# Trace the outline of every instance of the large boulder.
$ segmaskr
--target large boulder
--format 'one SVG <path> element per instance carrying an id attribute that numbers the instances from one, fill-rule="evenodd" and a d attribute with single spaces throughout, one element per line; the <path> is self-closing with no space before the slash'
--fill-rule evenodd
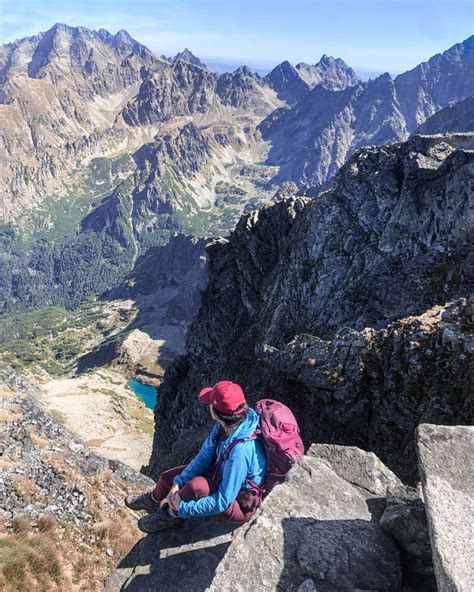
<path id="1" fill-rule="evenodd" d="M 432 548 L 435 573 L 440 592 L 468 592 L 474 590 L 474 528 L 473 524 L 474 508 L 474 427 L 466 426 L 457 426 L 453 427 L 424 424 L 418 427 L 418 455 Z"/>
<path id="2" fill-rule="evenodd" d="M 311 448 L 318 457 L 326 460 L 330 463 L 333 470 L 341 477 L 350 483 L 366 489 L 372 493 L 385 497 L 391 491 L 399 488 L 403 485 L 396 475 L 385 466 L 375 454 L 361 450 L 362 449 L 352 446 L 343 446 L 323 444 L 315 444 Z"/>
<path id="3" fill-rule="evenodd" d="M 360 590 L 378 590 L 387 592 L 400 590 L 402 577 L 398 549 L 392 538 L 377 524 L 384 505 L 379 497 L 368 490 L 378 488 L 376 482 L 363 489 L 339 476 L 332 466 L 330 450 L 324 459 L 319 456 L 317 447 L 313 446 L 292 471 L 287 481 L 272 491 L 254 520 L 238 530 L 217 570 L 208 592 L 263 590 L 317 590 L 321 592 L 337 592 Z M 347 462 L 359 465 L 362 451 L 347 455 Z M 335 458 L 340 452 L 334 447 Z"/>

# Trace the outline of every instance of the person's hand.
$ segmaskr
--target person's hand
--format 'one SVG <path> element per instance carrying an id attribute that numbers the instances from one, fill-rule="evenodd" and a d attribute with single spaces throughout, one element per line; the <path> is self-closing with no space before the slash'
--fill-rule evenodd
<path id="1" fill-rule="evenodd" d="M 162 506 L 167 504 L 171 506 L 171 498 L 174 494 L 178 492 L 180 488 L 178 484 L 174 483 L 171 488 L 167 496 L 167 497 L 162 500 L 160 505 Z"/>
<path id="2" fill-rule="evenodd" d="M 169 511 L 171 516 L 176 517 L 178 516 L 179 510 L 179 505 L 181 501 L 181 498 L 178 492 L 177 492 L 173 494 L 173 495 L 170 499 Z"/>

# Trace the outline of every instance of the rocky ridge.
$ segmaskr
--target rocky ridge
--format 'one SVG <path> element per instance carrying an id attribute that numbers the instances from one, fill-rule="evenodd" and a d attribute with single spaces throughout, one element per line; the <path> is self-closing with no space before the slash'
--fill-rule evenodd
<path id="1" fill-rule="evenodd" d="M 267 77 L 260 77 L 245 66 L 221 75 L 210 72 L 187 51 L 173 59 L 160 59 L 123 31 L 116 34 L 57 24 L 50 31 L 3 46 L 0 52 L 0 176 L 3 188 L 0 197 L 0 216 L 5 224 L 0 231 L 3 314 L 8 314 L 48 304 L 48 293 L 60 291 L 61 302 L 71 308 L 92 293 L 98 293 L 118 283 L 149 246 L 166 243 L 175 232 L 213 237 L 226 235 L 243 213 L 270 203 L 280 184 L 294 181 L 306 196 L 316 196 L 321 185 L 327 185 L 341 164 L 359 147 L 404 138 L 432 112 L 472 94 L 472 38 L 393 81 L 388 74 L 364 84 L 342 60 L 324 56 L 313 66 L 301 63 L 294 67 L 284 62 Z M 86 257 L 93 261 L 94 272 L 89 275 L 81 263 Z"/>
<path id="2" fill-rule="evenodd" d="M 21 221 L 20 208 L 38 211 L 38 223 L 48 222 L 54 226 L 55 204 L 70 200 L 85 213 L 92 201 L 111 193 L 121 179 L 109 179 L 103 170 L 98 177 L 92 169 L 129 155 L 152 140 L 166 137 L 168 130 L 165 124 L 172 121 L 171 130 L 183 127 L 192 117 L 199 127 L 213 125 L 217 134 L 222 123 L 241 134 L 244 145 L 247 134 L 250 139 L 257 123 L 282 103 L 265 81 L 245 68 L 221 76 L 211 73 L 187 51 L 170 61 L 158 58 L 123 31 L 114 36 L 104 30 L 92 31 L 84 27 L 70 27 L 58 24 L 47 32 L 2 46 L 0 54 L 0 111 L 3 164 L 0 173 L 5 185 L 0 208 L 3 221 Z M 227 154 L 227 161 L 253 163 L 257 160 L 241 150 Z M 75 185 L 89 187 L 80 200 L 69 194 Z M 133 160 L 129 160 L 122 179 L 134 172 Z M 43 204 L 44 196 L 52 198 L 52 204 Z M 238 121 L 243 112 L 245 121 Z"/>
<path id="3" fill-rule="evenodd" d="M 272 145 L 268 158 L 269 163 L 280 167 L 278 178 L 284 181 L 292 180 L 298 184 L 323 185 L 332 177 L 353 152 L 364 146 L 404 140 L 425 120 L 439 110 L 474 94 L 474 36 L 462 42 L 415 68 L 392 79 L 388 72 L 365 84 L 352 78 L 347 86 L 318 84 L 311 92 L 303 94 L 293 108 L 274 112 L 259 126 L 263 136 Z M 470 131 L 466 128 L 451 131 Z M 438 129 L 448 133 L 451 129 Z"/>
<path id="4" fill-rule="evenodd" d="M 174 362 L 165 376 L 157 409 L 154 451 L 148 470 L 155 475 L 164 465 L 186 460 L 207 430 L 207 417 L 195 399 L 196 391 L 225 377 L 241 383 L 252 400 L 270 395 L 287 402 L 295 410 L 307 442 L 322 441 L 355 445 L 373 451 L 404 480 L 416 480 L 414 431 L 419 422 L 472 423 L 471 375 L 471 331 L 472 319 L 469 229 L 467 206 L 472 197 L 473 153 L 463 148 L 469 137 L 449 136 L 413 137 L 406 143 L 360 150 L 341 170 L 335 180 L 335 188 L 311 200 L 291 198 L 243 217 L 228 240 L 222 240 L 209 248 L 209 284 L 188 335 L 185 354 Z"/>

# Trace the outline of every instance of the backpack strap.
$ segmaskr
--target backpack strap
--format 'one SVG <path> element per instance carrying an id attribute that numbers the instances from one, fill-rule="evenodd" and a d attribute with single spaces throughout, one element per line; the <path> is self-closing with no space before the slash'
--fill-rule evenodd
<path id="1" fill-rule="evenodd" d="M 230 454 L 235 446 L 243 442 L 254 440 L 258 438 L 258 436 L 256 432 L 255 432 L 250 436 L 245 438 L 239 439 L 237 439 L 230 443 L 229 446 L 222 451 L 219 456 L 219 462 L 223 462 L 229 458 Z"/>

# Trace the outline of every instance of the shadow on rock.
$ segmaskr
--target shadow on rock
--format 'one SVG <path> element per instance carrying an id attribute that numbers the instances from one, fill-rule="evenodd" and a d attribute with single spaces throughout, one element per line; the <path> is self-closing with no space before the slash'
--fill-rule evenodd
<path id="1" fill-rule="evenodd" d="M 376 520 L 369 521 L 357 519 L 351 520 L 310 520 L 306 518 L 288 518 L 283 521 L 284 547 L 283 551 L 284 567 L 279 579 L 276 589 L 280 591 L 293 590 L 303 592 L 339 592 L 359 590 L 378 590 L 386 592 L 400 592 L 402 584 L 402 576 L 398 549 L 393 539 L 382 530 Z"/>
<path id="2" fill-rule="evenodd" d="M 161 590 L 172 591 L 203 592 L 211 583 L 217 566 L 223 557 L 232 540 L 233 532 L 239 525 L 226 523 L 207 518 L 208 519 L 188 519 L 183 527 L 175 530 L 169 530 L 142 538 L 120 563 L 105 585 L 104 592 L 143 592 Z"/>

